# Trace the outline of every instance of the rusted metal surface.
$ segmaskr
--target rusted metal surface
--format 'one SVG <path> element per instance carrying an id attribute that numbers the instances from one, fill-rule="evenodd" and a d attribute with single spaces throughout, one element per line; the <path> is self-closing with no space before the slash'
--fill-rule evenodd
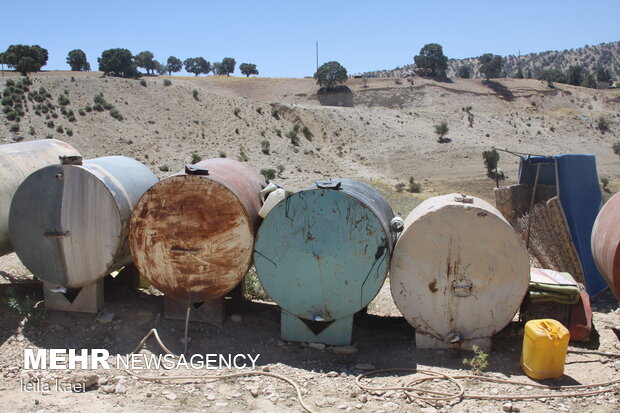
<path id="1" fill-rule="evenodd" d="M 186 171 L 176 174 L 161 181 L 144 194 L 133 212 L 130 227 L 130 244 L 135 263 L 140 272 L 157 288 L 172 298 L 185 301 L 202 302 L 220 297 L 235 287 L 244 277 L 251 264 L 255 232 L 260 222 L 258 214 L 261 205 L 259 193 L 266 183 L 263 177 L 247 165 L 233 160 L 220 158 L 207 160 L 197 163 Z"/>
<path id="2" fill-rule="evenodd" d="M 16 191 L 11 207 L 9 218 L 10 238 L 21 261 L 34 275 L 53 286 L 76 288 L 87 285 L 113 271 L 132 262 L 128 241 L 128 229 L 131 213 L 139 198 L 157 179 L 145 165 L 128 157 L 114 156 L 84 161 L 82 165 L 76 164 L 54 165 L 42 168 L 30 175 Z"/>
<path id="3" fill-rule="evenodd" d="M 620 300 L 620 193 L 616 193 L 613 197 L 608 200 L 600 211 L 595 222 L 592 232 L 591 243 L 593 256 L 597 267 L 603 276 L 608 285 L 617 299 Z"/>
<path id="4" fill-rule="evenodd" d="M 459 347 L 470 348 L 475 344 L 482 348 L 490 348 L 491 336 L 503 328 L 514 316 L 527 290 L 529 279 L 529 257 L 523 241 L 502 216 L 500 212 L 483 200 L 473 197 L 467 197 L 471 202 L 463 202 L 460 194 L 449 194 L 428 199 L 416 207 L 405 220 L 405 227 L 394 249 L 390 274 L 391 290 L 395 303 L 407 321 L 416 328 L 416 345 L 421 348 L 442 348 Z"/>
<path id="5" fill-rule="evenodd" d="M 69 144 L 55 139 L 47 139 L 34 141 L 0 145 L 0 256 L 13 251 L 9 236 L 9 211 L 12 199 L 15 192 L 24 179 L 33 172 L 48 165 L 57 164 L 61 155 L 79 156 L 79 152 Z"/>

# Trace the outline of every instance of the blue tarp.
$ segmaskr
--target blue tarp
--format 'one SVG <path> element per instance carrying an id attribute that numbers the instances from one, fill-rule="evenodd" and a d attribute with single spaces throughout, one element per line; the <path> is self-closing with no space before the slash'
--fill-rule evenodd
<path id="1" fill-rule="evenodd" d="M 601 205 L 602 197 L 600 189 L 595 156 L 587 154 L 567 154 L 550 157 L 523 157 L 519 167 L 519 183 L 534 185 L 537 164 L 541 164 L 541 172 L 539 178 L 539 184 L 556 185 L 561 204 L 571 236 L 580 260 L 585 279 L 588 294 L 593 295 L 605 289 L 607 285 L 597 269 L 591 252 L 591 234 L 593 226 Z"/>

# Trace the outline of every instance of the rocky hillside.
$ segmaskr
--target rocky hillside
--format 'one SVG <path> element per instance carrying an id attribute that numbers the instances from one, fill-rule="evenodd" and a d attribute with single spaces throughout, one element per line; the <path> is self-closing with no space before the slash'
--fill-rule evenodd
<path id="1" fill-rule="evenodd" d="M 506 56 L 505 72 L 507 77 L 511 77 L 518 71 L 519 61 L 525 76 L 531 72 L 531 77 L 536 78 L 539 73 L 546 70 L 558 69 L 566 72 L 571 65 L 579 65 L 584 67 L 592 73 L 599 67 L 603 67 L 609 70 L 614 79 L 620 79 L 620 41 L 615 42 L 604 43 L 594 46 L 586 45 L 580 48 L 560 51 L 550 51 L 526 54 L 519 56 L 512 55 Z M 449 59 L 447 76 L 451 78 L 456 77 L 456 72 L 460 66 L 467 65 L 472 69 L 474 79 L 482 77 L 478 71 L 478 56 L 464 59 Z M 363 75 L 378 77 L 400 77 L 413 71 L 414 65 L 410 64 L 390 70 L 384 70 L 368 72 Z"/>
<path id="2" fill-rule="evenodd" d="M 415 78 L 413 84 L 401 79 L 352 79 L 347 82 L 350 92 L 335 97 L 318 95 L 313 79 L 252 79 L 215 76 L 197 78 L 153 77 L 137 80 L 101 77 L 101 73 L 50 72 L 33 75 L 31 84 L 23 91 L 22 114 L 18 121 L 0 113 L 0 143 L 54 137 L 71 143 L 88 158 L 110 155 L 126 155 L 144 162 L 161 178 L 200 158 L 225 157 L 246 161 L 255 168 L 279 171 L 276 181 L 290 189 L 300 189 L 319 179 L 342 176 L 382 183 L 389 188 L 412 177 L 423 185 L 421 198 L 449 191 L 466 191 L 492 199 L 494 182 L 486 177 L 481 153 L 493 146 L 531 153 L 587 152 L 596 154 L 601 175 L 609 178 L 611 189 L 620 187 L 620 157 L 613 152 L 612 145 L 620 140 L 620 90 L 596 90 L 564 85 L 549 88 L 546 82 L 524 79 L 509 79 L 488 83 L 473 79 L 455 79 L 448 83 Z M 502 153 L 499 165 L 512 181 L 516 178 L 518 158 Z M 438 142 L 434 126 L 445 121 L 450 129 L 443 143 Z M 599 130 L 600 117 L 606 120 L 609 129 Z M 18 76 L 1 79 L 3 89 L 8 78 L 17 82 Z"/>

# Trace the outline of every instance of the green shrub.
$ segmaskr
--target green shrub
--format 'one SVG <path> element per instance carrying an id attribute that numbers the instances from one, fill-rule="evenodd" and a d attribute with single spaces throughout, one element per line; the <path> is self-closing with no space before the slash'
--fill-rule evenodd
<path id="1" fill-rule="evenodd" d="M 12 132 L 18 132 L 20 130 L 20 126 L 19 123 L 15 123 L 11 125 L 10 130 Z"/>
<path id="2" fill-rule="evenodd" d="M 68 96 L 69 94 L 69 90 L 68 89 L 64 89 L 63 94 Z"/>
<path id="3" fill-rule="evenodd" d="M 246 162 L 249 160 L 248 157 L 244 151 L 243 147 L 241 147 L 239 153 L 237 157 L 237 160 L 241 162 Z"/>
<path id="4" fill-rule="evenodd" d="M 238 117 L 239 117 L 240 109 L 237 107 L 236 106 L 233 110 L 233 114 Z"/>
<path id="5" fill-rule="evenodd" d="M 165 79 L 163 83 L 165 87 L 166 86 L 170 86 L 172 83 L 169 79 Z"/>
<path id="6" fill-rule="evenodd" d="M 70 122 L 75 122 L 76 120 L 75 116 L 72 114 L 68 116 L 67 119 Z"/>
<path id="7" fill-rule="evenodd" d="M 620 141 L 615 143 L 612 146 L 613 150 L 615 154 L 620 155 Z"/>
<path id="8" fill-rule="evenodd" d="M 57 115 L 54 111 L 51 115 L 52 118 L 57 119 L 58 117 L 58 113 Z"/>
<path id="9" fill-rule="evenodd" d="M 163 165 L 159 167 L 159 170 L 163 172 L 167 172 L 169 171 L 169 167 L 167 165 Z"/>
<path id="10" fill-rule="evenodd" d="M 93 109 L 92 106 L 88 105 L 84 108 L 85 111 L 90 113 L 90 111 L 91 113 Z"/>
<path id="11" fill-rule="evenodd" d="M 402 182 L 400 182 L 396 184 L 395 187 L 396 192 L 400 193 L 403 192 L 406 187 L 406 184 Z"/>
<path id="12" fill-rule="evenodd" d="M 14 312 L 24 317 L 35 325 L 40 324 L 44 321 L 47 313 L 45 307 L 40 306 L 40 302 L 35 296 L 18 294 L 10 287 L 8 287 L 5 294 L 8 298 L 7 303 L 9 308 Z"/>
<path id="13" fill-rule="evenodd" d="M 192 95 L 195 100 L 199 100 L 199 94 L 198 90 L 194 89 L 192 92 Z"/>
<path id="14" fill-rule="evenodd" d="M 54 122 L 51 120 L 49 120 L 46 124 L 48 128 L 53 128 L 54 126 Z"/>
<path id="15" fill-rule="evenodd" d="M 267 169 L 262 169 L 260 170 L 260 174 L 264 176 L 267 181 L 275 179 L 276 175 L 276 170 L 271 168 Z"/>
<path id="16" fill-rule="evenodd" d="M 603 133 L 609 131 L 609 127 L 610 125 L 608 120 L 603 116 L 602 116 L 597 119 L 597 128 Z"/>
<path id="17" fill-rule="evenodd" d="M 53 137 L 53 135 L 49 133 L 47 135 L 46 133 L 45 139 L 52 139 Z"/>
<path id="18" fill-rule="evenodd" d="M 10 121 L 14 121 L 16 120 L 18 116 L 17 117 L 17 112 L 13 111 L 9 111 L 11 112 L 6 113 L 6 119 Z"/>
<path id="19" fill-rule="evenodd" d="M 5 114 L 10 112 L 13 111 L 13 110 L 12 106 L 7 105 L 3 107 L 3 113 L 5 113 Z"/>
<path id="20" fill-rule="evenodd" d="M 47 92 L 45 88 L 41 86 L 38 90 L 38 94 L 42 96 L 46 96 Z"/>
<path id="21" fill-rule="evenodd" d="M 262 109 L 261 107 L 257 107 L 256 110 L 257 113 L 262 115 Z"/>
<path id="22" fill-rule="evenodd" d="M 101 112 L 105 110 L 104 109 L 102 105 L 98 103 L 96 103 L 93 107 L 94 110 L 97 111 Z"/>
<path id="23" fill-rule="evenodd" d="M 299 124 L 297 123 L 296 122 L 293 126 L 293 131 L 297 133 L 298 131 L 299 133 L 300 128 L 301 128 Z"/>
<path id="24" fill-rule="evenodd" d="M 59 95 L 58 99 L 58 103 L 62 108 L 62 106 L 66 106 L 70 104 L 70 102 L 68 98 L 64 95 Z"/>
<path id="25" fill-rule="evenodd" d="M 144 87 L 147 87 L 147 84 L 145 80 L 143 79 L 140 80 L 140 85 Z"/>
<path id="26" fill-rule="evenodd" d="M 33 136 L 37 133 L 35 133 L 35 130 L 31 125 L 29 128 L 29 135 Z"/>
<path id="27" fill-rule="evenodd" d="M 422 188 L 420 183 L 415 182 L 414 177 L 410 177 L 409 180 L 409 184 L 407 190 L 412 193 L 420 193 Z"/>
<path id="28" fill-rule="evenodd" d="M 56 132 L 61 133 L 61 134 L 64 133 L 64 128 L 60 125 L 59 124 L 56 128 Z"/>
<path id="29" fill-rule="evenodd" d="M 103 105 L 103 108 L 106 110 L 112 110 L 114 107 L 111 103 L 107 102 L 106 101 Z"/>
<path id="30" fill-rule="evenodd" d="M 245 300 L 253 300 L 272 301 L 267 293 L 262 286 L 254 268 L 252 268 L 245 277 L 243 281 L 243 287 L 242 289 Z"/>
<path id="31" fill-rule="evenodd" d="M 68 136 L 72 136 L 73 134 L 73 132 L 71 128 L 66 128 L 66 133 Z"/>
<path id="32" fill-rule="evenodd" d="M 277 168 L 276 166 L 278 176 L 279 176 L 284 172 L 285 168 L 283 165 L 279 164 L 278 166 L 277 164 Z"/>
<path id="33" fill-rule="evenodd" d="M 498 152 L 494 149 L 490 151 L 483 151 L 482 155 L 487 172 L 488 175 L 492 175 L 493 171 L 496 170 L 497 166 L 500 156 Z"/>
<path id="34" fill-rule="evenodd" d="M 120 121 L 121 121 L 124 119 L 121 113 L 116 109 L 113 109 L 109 112 L 112 117 Z"/>
<path id="35" fill-rule="evenodd" d="M 98 93 L 100 94 L 96 94 L 93 99 L 94 103 L 99 104 L 103 106 L 104 102 L 105 104 L 106 102 L 104 98 L 102 93 Z"/>
<path id="36" fill-rule="evenodd" d="M 86 115 L 86 111 L 85 113 L 84 109 L 80 109 L 79 108 L 78 113 L 80 116 L 84 116 Z"/>
<path id="37" fill-rule="evenodd" d="M 222 158 L 226 158 L 227 156 L 225 152 L 221 150 L 219 152 L 219 157 Z"/>
<path id="38" fill-rule="evenodd" d="M 298 146 L 299 144 L 299 139 L 296 131 L 294 130 L 292 130 L 288 132 L 286 136 L 288 137 L 293 145 Z"/>
<path id="39" fill-rule="evenodd" d="M 268 140 L 265 140 L 261 141 L 261 150 L 263 154 L 269 155 L 270 153 L 270 143 Z"/>
<path id="40" fill-rule="evenodd" d="M 278 137 L 282 137 L 282 134 L 281 129 L 276 129 L 275 132 Z"/>
<path id="41" fill-rule="evenodd" d="M 8 105 L 12 106 L 13 104 L 13 98 L 10 96 L 6 96 L 2 98 L 1 104 L 4 105 Z"/>
<path id="42" fill-rule="evenodd" d="M 438 136 L 438 140 L 439 142 L 443 142 L 444 136 L 448 133 L 449 129 L 447 122 L 443 121 L 439 124 L 434 126 L 435 130 L 435 132 Z"/>
<path id="43" fill-rule="evenodd" d="M 202 157 L 196 153 L 194 153 L 196 152 L 192 153 L 191 163 L 194 164 L 195 164 L 201 161 L 202 159 Z"/>
<path id="44" fill-rule="evenodd" d="M 312 140 L 313 135 L 309 128 L 306 126 L 304 126 L 302 130 L 302 132 L 304 135 L 309 141 Z"/>
<path id="45" fill-rule="evenodd" d="M 470 359 L 464 359 L 463 364 L 470 367 L 475 374 L 480 374 L 484 370 L 485 370 L 488 365 L 488 354 L 478 347 L 475 344 L 472 348 L 475 356 Z"/>
<path id="46" fill-rule="evenodd" d="M 278 110 L 276 108 L 272 108 L 271 111 L 271 116 L 275 118 L 277 120 L 279 120 L 280 119 Z"/>
<path id="47" fill-rule="evenodd" d="M 12 79 L 7 79 L 5 84 L 10 87 L 11 86 L 15 86 L 15 81 Z"/>
<path id="48" fill-rule="evenodd" d="M 5 89 L 4 87 L 3 93 L 3 97 L 9 96 L 13 93 L 12 92 L 11 88 L 7 87 Z"/>

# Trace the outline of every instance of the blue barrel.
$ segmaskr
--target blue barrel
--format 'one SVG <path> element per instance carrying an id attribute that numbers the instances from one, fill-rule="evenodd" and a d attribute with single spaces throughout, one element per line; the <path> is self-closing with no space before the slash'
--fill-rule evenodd
<path id="1" fill-rule="evenodd" d="M 282 308 L 282 339 L 293 341 L 316 341 L 328 344 L 347 344 L 351 341 L 352 315 L 367 306 L 380 290 L 387 274 L 395 237 L 389 226 L 394 213 L 382 196 L 368 185 L 349 179 L 338 179 L 320 182 L 285 199 L 275 206 L 265 218 L 258 232 L 254 253 L 256 271 L 265 290 Z"/>

